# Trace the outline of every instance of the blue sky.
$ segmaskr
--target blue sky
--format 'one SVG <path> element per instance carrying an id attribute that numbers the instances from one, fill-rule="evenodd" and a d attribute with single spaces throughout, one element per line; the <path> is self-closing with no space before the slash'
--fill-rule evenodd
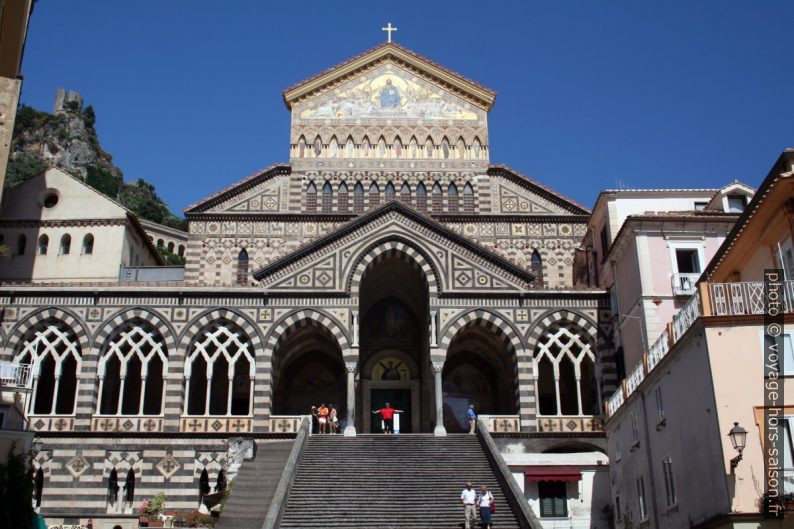
<path id="1" fill-rule="evenodd" d="M 649 2 L 580 0 L 493 2 L 290 2 L 181 0 L 81 1 L 39 0 L 31 20 L 23 66 L 23 103 L 51 112 L 56 87 L 78 90 L 97 111 L 99 140 L 128 178 L 151 180 L 174 212 L 265 166 L 288 159 L 289 115 L 281 99 L 282 89 L 384 41 L 383 27 L 388 20 L 398 27 L 394 40 L 499 92 L 489 119 L 492 163 L 505 163 L 590 207 L 601 189 L 619 187 L 717 187 L 735 178 L 758 185 L 784 147 L 794 146 L 794 48 L 791 41 L 794 2 L 770 0 L 755 2 L 719 0 Z"/>

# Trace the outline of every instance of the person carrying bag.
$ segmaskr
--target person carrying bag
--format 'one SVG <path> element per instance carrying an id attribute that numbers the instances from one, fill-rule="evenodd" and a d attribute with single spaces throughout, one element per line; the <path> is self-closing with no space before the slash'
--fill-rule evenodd
<path id="1" fill-rule="evenodd" d="M 479 510 L 481 522 L 485 527 L 487 529 L 491 529 L 491 516 L 495 509 L 494 497 L 488 490 L 487 485 L 482 485 L 477 499 L 477 503 Z"/>

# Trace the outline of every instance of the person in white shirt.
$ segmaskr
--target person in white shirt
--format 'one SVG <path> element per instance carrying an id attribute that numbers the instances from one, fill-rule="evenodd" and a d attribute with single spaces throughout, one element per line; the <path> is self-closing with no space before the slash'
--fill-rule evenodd
<path id="1" fill-rule="evenodd" d="M 482 485 L 480 492 L 477 498 L 477 504 L 479 508 L 481 522 L 485 527 L 487 529 L 491 529 L 491 509 L 494 503 L 494 496 L 488 491 L 488 487 L 486 485 Z"/>
<path id="2" fill-rule="evenodd" d="M 476 493 L 471 482 L 467 482 L 466 485 L 461 494 L 461 503 L 464 507 L 465 511 L 465 529 L 473 529 L 476 522 Z"/>

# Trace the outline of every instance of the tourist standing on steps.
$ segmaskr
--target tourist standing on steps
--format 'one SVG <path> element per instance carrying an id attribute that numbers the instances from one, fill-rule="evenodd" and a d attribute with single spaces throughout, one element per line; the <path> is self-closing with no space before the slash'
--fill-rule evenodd
<path id="1" fill-rule="evenodd" d="M 324 434 L 328 432 L 328 418 L 329 410 L 323 402 L 316 412 L 318 413 L 319 431 L 320 434 Z"/>
<path id="2" fill-rule="evenodd" d="M 473 529 L 476 523 L 476 498 L 477 494 L 473 487 L 472 482 L 467 482 L 465 487 L 462 492 L 460 497 L 461 503 L 464 507 L 465 521 L 464 529 Z"/>
<path id="3" fill-rule="evenodd" d="M 485 529 L 491 529 L 491 521 L 492 511 L 494 504 L 494 499 L 492 494 L 488 490 L 487 485 L 482 485 L 480 492 L 477 498 L 477 503 L 479 510 L 481 522 Z"/>
<path id="4" fill-rule="evenodd" d="M 376 414 L 380 414 L 383 421 L 383 434 L 393 434 L 393 418 L 395 413 L 403 413 L 403 411 L 392 408 L 388 402 L 380 410 L 376 410 L 371 413 Z"/>
<path id="5" fill-rule="evenodd" d="M 477 417 L 477 415 L 474 409 L 474 405 L 472 403 L 467 410 L 467 416 L 469 424 L 469 434 L 474 434 L 475 432 Z"/>
<path id="6" fill-rule="evenodd" d="M 329 433 L 335 434 L 338 433 L 338 427 L 339 423 L 337 415 L 337 410 L 333 404 L 329 404 L 330 411 L 328 417 L 329 425 L 328 423 L 329 429 Z"/>
<path id="7" fill-rule="evenodd" d="M 319 431 L 318 424 L 317 407 L 312 405 L 310 412 L 311 416 L 311 433 L 316 435 Z"/>

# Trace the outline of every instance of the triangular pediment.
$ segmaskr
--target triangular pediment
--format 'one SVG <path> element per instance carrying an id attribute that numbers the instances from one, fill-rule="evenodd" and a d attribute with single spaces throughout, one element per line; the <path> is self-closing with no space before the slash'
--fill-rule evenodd
<path id="1" fill-rule="evenodd" d="M 285 187 L 292 169 L 287 164 L 276 164 L 255 173 L 188 207 L 183 211 L 187 214 L 200 213 L 274 213 L 281 211 Z"/>
<path id="2" fill-rule="evenodd" d="M 471 295 L 494 294 L 518 294 L 527 290 L 534 278 L 530 273 L 430 219 L 395 201 L 349 223 L 338 230 L 303 247 L 292 254 L 257 271 L 254 276 L 268 292 L 294 295 L 302 291 L 309 295 L 317 293 L 347 295 L 364 265 L 383 245 L 402 248 L 405 252 L 426 264 L 429 282 L 436 284 L 439 294 Z"/>
<path id="3" fill-rule="evenodd" d="M 452 93 L 487 112 L 493 105 L 496 93 L 489 89 L 414 52 L 395 43 L 384 43 L 325 71 L 288 88 L 283 93 L 285 103 L 290 110 L 307 101 L 327 92 L 336 90 L 342 85 L 387 63 L 406 71 Z"/>
<path id="4" fill-rule="evenodd" d="M 509 167 L 502 165 L 493 165 L 487 170 L 492 181 L 493 205 L 495 212 L 506 214 L 557 215 L 587 215 L 591 212 L 584 206 Z"/>

